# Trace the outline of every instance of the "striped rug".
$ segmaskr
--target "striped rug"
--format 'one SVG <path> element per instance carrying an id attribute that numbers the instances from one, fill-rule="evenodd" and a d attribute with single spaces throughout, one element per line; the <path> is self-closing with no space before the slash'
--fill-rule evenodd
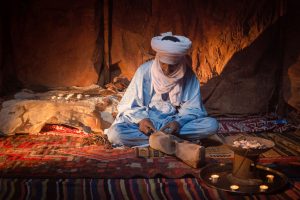
<path id="1" fill-rule="evenodd" d="M 235 200 L 244 199 L 251 199 L 262 200 L 266 199 L 283 200 L 295 200 L 300 198 L 300 182 L 292 179 L 286 190 L 276 194 L 262 195 L 250 195 L 244 196 L 218 190 L 208 187 L 202 183 L 200 179 L 194 178 L 167 179 L 165 178 L 157 178 L 155 179 L 0 179 L 0 199 L 7 200 L 16 199 L 20 200 L 25 199 L 68 199 L 72 200 L 79 199 L 114 199 L 118 200 L 125 199 L 192 199 L 211 199 L 215 200 L 222 199 L 231 199 Z"/>
<path id="2" fill-rule="evenodd" d="M 260 162 L 287 175 L 290 181 L 288 187 L 276 194 L 243 196 L 217 190 L 206 186 L 199 178 L 199 169 L 193 169 L 170 156 L 151 158 L 137 158 L 133 149 L 106 149 L 102 146 L 90 142 L 86 143 L 86 136 L 76 135 L 76 137 L 72 135 L 25 135 L 0 138 L 0 200 L 15 199 L 128 199 L 234 199 L 279 199 L 283 200 L 290 199 L 300 199 L 300 161 L 299 156 L 300 132 L 288 133 L 280 133 L 264 132 L 255 135 L 265 138 L 272 139 L 276 144 L 275 148 L 261 156 Z M 230 161 L 233 153 L 220 146 L 207 147 L 207 162 Z M 220 133 L 219 137 L 226 137 L 229 133 Z"/>

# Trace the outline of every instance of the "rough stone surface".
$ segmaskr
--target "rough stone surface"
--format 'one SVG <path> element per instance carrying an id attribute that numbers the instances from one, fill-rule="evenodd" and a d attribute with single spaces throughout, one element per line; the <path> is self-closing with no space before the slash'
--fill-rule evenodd
<path id="1" fill-rule="evenodd" d="M 100 88 L 96 86 L 92 86 L 87 88 L 81 88 L 73 87 L 66 90 L 54 90 L 43 93 L 34 93 L 28 90 L 24 90 L 15 95 L 15 99 L 3 102 L 1 111 L 0 112 L 0 131 L 8 136 L 17 133 L 29 133 L 34 134 L 39 133 L 45 124 L 63 124 L 78 128 L 89 133 L 93 132 L 98 133 L 102 133 L 104 129 L 109 127 L 113 121 L 116 114 L 116 107 L 121 97 L 114 91 Z"/>
<path id="2" fill-rule="evenodd" d="M 111 71 L 119 68 L 121 73 L 130 79 L 140 64 L 153 57 L 155 53 L 150 46 L 150 41 L 153 36 L 168 31 L 187 36 L 194 42 L 190 53 L 193 63 L 192 67 L 202 84 L 202 95 L 209 114 L 233 116 L 256 114 L 273 111 L 277 104 L 276 100 L 279 87 L 285 101 L 294 108 L 299 110 L 299 49 L 296 45 L 299 37 L 298 1 L 272 0 L 229 0 L 225 2 L 217 0 L 208 1 L 204 0 L 167 0 L 163 1 L 157 0 L 105 0 L 101 1 L 91 0 L 86 1 L 32 0 L 28 1 L 12 0 L 9 7 L 2 6 L 1 17 L 5 16 L 1 22 L 6 31 L 1 31 L 0 36 L 5 32 L 5 49 L 9 54 L 3 54 L 6 65 L 0 62 L 2 71 L 5 79 L 0 85 L 1 89 L 7 89 L 9 79 L 14 83 L 16 74 L 24 87 L 38 85 L 49 87 L 78 85 L 83 87 L 97 82 L 102 83 L 115 76 L 117 72 L 107 72 L 98 66 L 103 62 L 110 67 Z M 280 20 L 285 14 L 286 3 L 287 13 L 292 14 L 281 23 Z M 273 30 L 273 34 L 268 31 Z M 99 52 L 103 54 L 97 56 Z"/>
<path id="3" fill-rule="evenodd" d="M 12 47 L 14 51 L 14 60 L 19 80 L 23 83 L 24 87 L 35 86 L 57 87 L 58 86 L 86 86 L 97 83 L 98 75 L 94 65 L 97 40 L 99 28 L 99 20 L 97 16 L 97 0 L 91 0 L 83 1 L 79 0 L 71 1 L 72 0 L 62 1 L 57 0 L 51 1 L 47 0 L 37 1 L 35 0 L 31 1 L 21 2 L 14 0 L 15 4 L 12 10 L 11 19 L 11 29 Z"/>
<path id="4" fill-rule="evenodd" d="M 3 79 L 3 71 L 2 67 L 3 55 L 3 29 L 2 18 L 4 17 L 0 16 L 0 93 L 2 93 L 3 85 L 2 81 Z"/>
<path id="5" fill-rule="evenodd" d="M 235 54 L 232 59 L 228 62 L 223 71 L 220 75 L 209 80 L 206 84 L 202 85 L 202 97 L 209 114 L 216 116 L 224 115 L 229 116 L 244 116 L 262 114 L 270 112 L 274 110 L 271 104 L 272 101 L 277 101 L 277 92 L 280 86 L 280 76 L 281 70 L 280 61 L 279 46 L 279 33 L 278 24 L 275 24 L 259 36 L 250 46 Z"/>
<path id="6" fill-rule="evenodd" d="M 279 86 L 275 83 L 279 78 L 278 71 L 280 67 L 277 59 L 278 49 L 275 48 L 279 39 L 278 28 L 276 24 L 280 15 L 281 1 L 250 1 L 246 0 L 240 1 L 226 1 L 226 3 L 214 0 L 210 1 L 183 1 L 179 0 L 173 1 L 132 1 L 120 0 L 113 3 L 112 30 L 111 37 L 112 41 L 111 54 L 113 65 L 118 65 L 124 75 L 131 77 L 139 65 L 155 55 L 150 46 L 150 41 L 153 36 L 163 32 L 171 31 L 176 34 L 182 34 L 190 38 L 193 43 L 191 51 L 192 66 L 203 86 L 202 95 L 209 114 L 233 116 L 263 113 L 269 111 L 269 104 L 274 95 L 274 89 Z M 268 29 L 272 29 L 275 33 L 269 33 Z M 257 40 L 261 34 L 267 35 Z"/>
<path id="7" fill-rule="evenodd" d="M 179 0 L 173 1 L 132 1 L 120 0 L 113 3 L 112 30 L 112 46 L 111 50 L 112 60 L 112 64 L 117 64 L 121 67 L 122 73 L 131 76 L 139 65 L 151 57 L 155 53 L 151 50 L 150 41 L 153 36 L 163 32 L 172 31 L 173 33 L 187 35 L 193 42 L 191 54 L 193 62 L 193 66 L 200 80 L 204 83 L 211 78 L 221 74 L 225 66 L 235 53 L 247 47 L 269 26 L 277 20 L 279 14 L 275 12 L 279 9 L 279 1 L 237 1 L 227 1 L 226 3 L 218 1 L 200 1 L 196 0 L 186 1 Z"/>

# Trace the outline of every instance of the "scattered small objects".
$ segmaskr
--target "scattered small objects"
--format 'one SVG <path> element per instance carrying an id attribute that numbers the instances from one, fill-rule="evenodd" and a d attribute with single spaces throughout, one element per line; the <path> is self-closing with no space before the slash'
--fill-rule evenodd
<path id="1" fill-rule="evenodd" d="M 74 94 L 72 93 L 70 94 L 68 94 L 65 98 L 65 100 L 69 100 Z"/>
<path id="2" fill-rule="evenodd" d="M 268 148 L 263 144 L 262 144 L 256 140 L 249 140 L 242 138 L 244 139 L 239 139 L 234 141 L 232 146 L 234 147 L 246 149 L 263 149 Z"/>
<path id="3" fill-rule="evenodd" d="M 82 98 L 82 94 L 77 94 L 77 99 L 81 99 Z"/>
<path id="4" fill-rule="evenodd" d="M 19 92 L 14 95 L 15 99 L 9 99 L 2 104 L 0 115 L 0 130 L 7 135 L 13 135 L 17 133 L 25 133 L 38 134 L 45 124 L 57 124 L 68 125 L 82 130 L 87 133 L 94 132 L 100 132 L 109 127 L 114 120 L 117 110 L 117 106 L 119 102 L 119 98 L 124 93 L 118 92 L 114 92 L 96 85 L 95 86 L 81 87 L 58 88 L 54 88 L 48 91 L 38 93 L 34 93 L 33 91 L 28 92 L 25 89 Z M 24 110 L 26 113 L 14 112 L 16 110 Z"/>

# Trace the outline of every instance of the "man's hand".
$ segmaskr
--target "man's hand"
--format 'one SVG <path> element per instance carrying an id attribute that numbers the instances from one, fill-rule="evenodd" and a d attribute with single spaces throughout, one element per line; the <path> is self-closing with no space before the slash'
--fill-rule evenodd
<path id="1" fill-rule="evenodd" d="M 142 120 L 139 123 L 139 130 L 144 133 L 144 134 L 148 136 L 151 135 L 152 132 L 156 132 L 156 130 L 153 124 L 150 119 L 146 118 Z"/>
<path id="2" fill-rule="evenodd" d="M 174 135 L 178 133 L 179 133 L 180 129 L 180 124 L 176 121 L 172 121 L 168 123 L 165 126 L 160 129 L 162 131 L 168 134 L 170 134 Z"/>

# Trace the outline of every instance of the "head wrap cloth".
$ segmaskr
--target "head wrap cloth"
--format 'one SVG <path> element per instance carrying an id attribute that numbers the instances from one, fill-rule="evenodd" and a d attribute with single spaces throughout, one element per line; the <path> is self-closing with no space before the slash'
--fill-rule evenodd
<path id="1" fill-rule="evenodd" d="M 155 59 L 153 62 L 151 69 L 152 83 L 155 91 L 159 94 L 169 93 L 169 98 L 171 102 L 174 106 L 179 106 L 181 99 L 182 83 L 182 79 L 185 73 L 186 69 L 186 61 L 184 57 L 188 52 L 191 46 L 191 42 L 187 37 L 182 36 L 173 35 L 181 41 L 175 42 L 168 40 L 162 40 L 163 37 L 167 36 L 172 36 L 172 33 L 168 32 L 152 38 L 151 42 L 151 46 L 153 50 L 157 52 Z M 177 69 L 171 74 L 167 76 L 162 71 L 159 61 L 172 65 L 176 64 Z"/>
<path id="2" fill-rule="evenodd" d="M 161 62 L 169 64 L 176 64 L 181 60 L 184 55 L 186 55 L 191 47 L 191 41 L 187 38 L 183 36 L 174 35 L 170 32 L 166 32 L 168 33 L 164 33 L 159 36 L 153 37 L 151 41 L 151 46 L 153 50 L 157 52 L 156 56 L 158 57 Z M 164 38 L 166 36 L 173 36 L 177 38 L 181 41 L 175 42 L 168 40 L 162 40 L 163 36 Z"/>

